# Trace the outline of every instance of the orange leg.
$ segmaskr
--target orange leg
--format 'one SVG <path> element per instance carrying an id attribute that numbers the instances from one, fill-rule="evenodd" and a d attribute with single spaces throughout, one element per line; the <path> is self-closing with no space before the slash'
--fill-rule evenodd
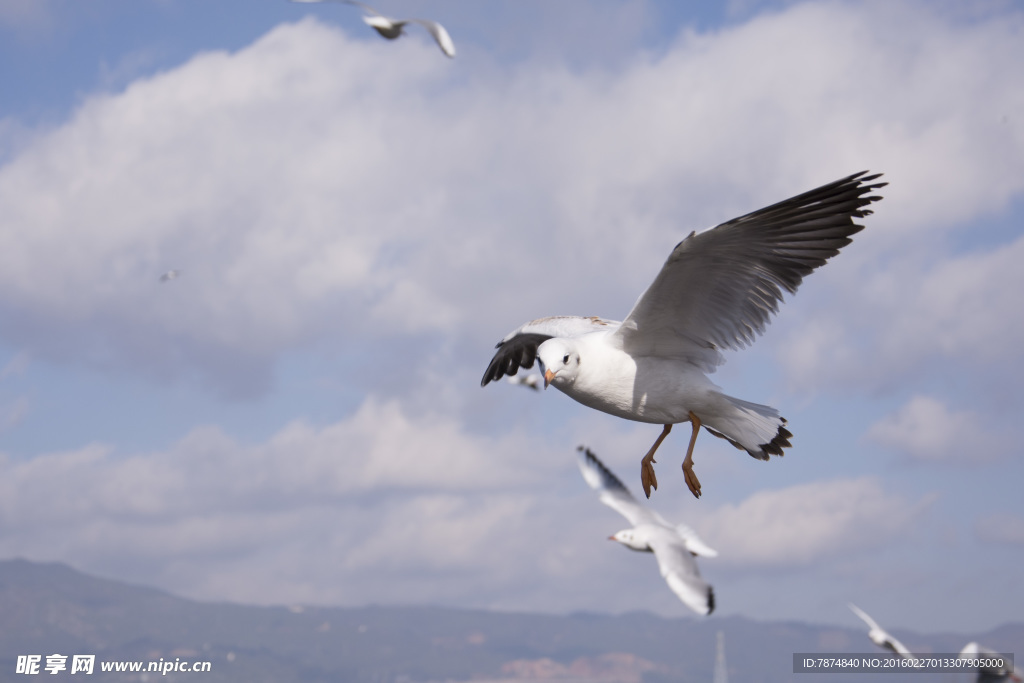
<path id="1" fill-rule="evenodd" d="M 654 455 L 658 448 L 672 429 L 672 424 L 665 424 L 662 432 L 646 455 L 642 458 L 641 465 L 641 480 L 646 497 L 650 499 L 651 488 L 657 489 L 657 482 L 653 466 L 655 462 Z"/>
<path id="2" fill-rule="evenodd" d="M 693 470 L 693 463 L 692 454 L 698 434 L 702 424 L 699 418 L 691 411 L 689 414 L 692 425 L 692 432 L 686 456 L 682 465 L 685 480 L 690 491 L 699 499 L 701 495 L 701 485 L 696 475 Z"/>

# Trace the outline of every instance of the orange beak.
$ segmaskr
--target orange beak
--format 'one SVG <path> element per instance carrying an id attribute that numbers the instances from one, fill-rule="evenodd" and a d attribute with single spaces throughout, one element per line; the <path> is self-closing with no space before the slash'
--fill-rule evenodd
<path id="1" fill-rule="evenodd" d="M 544 374 L 544 388 L 546 389 L 553 379 L 556 374 L 549 369 L 547 369 Z"/>

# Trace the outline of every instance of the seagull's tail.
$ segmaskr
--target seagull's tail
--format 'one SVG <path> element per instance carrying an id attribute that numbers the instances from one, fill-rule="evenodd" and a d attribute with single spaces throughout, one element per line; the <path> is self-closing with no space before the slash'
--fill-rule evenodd
<path id="1" fill-rule="evenodd" d="M 727 440 L 737 448 L 745 451 L 758 460 L 768 460 L 770 455 L 782 456 L 784 448 L 791 447 L 789 439 L 793 436 L 785 426 L 787 421 L 772 407 L 746 401 L 722 394 L 719 394 L 731 408 L 726 413 L 701 418 L 704 427 L 713 435 Z"/>

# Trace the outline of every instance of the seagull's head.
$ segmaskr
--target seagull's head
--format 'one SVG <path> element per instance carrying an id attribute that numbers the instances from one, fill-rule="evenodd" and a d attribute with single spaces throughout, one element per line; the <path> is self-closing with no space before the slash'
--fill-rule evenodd
<path id="1" fill-rule="evenodd" d="M 609 537 L 609 540 L 613 540 L 620 543 L 633 550 L 644 552 L 652 552 L 648 543 L 644 540 L 640 539 L 633 529 L 629 529 L 620 531 Z"/>
<path id="2" fill-rule="evenodd" d="M 545 389 L 550 384 L 554 384 L 556 388 L 563 389 L 571 385 L 576 379 L 580 363 L 580 357 L 578 349 L 572 341 L 567 339 L 553 338 L 542 343 L 538 348 L 537 356 L 544 379 Z"/>

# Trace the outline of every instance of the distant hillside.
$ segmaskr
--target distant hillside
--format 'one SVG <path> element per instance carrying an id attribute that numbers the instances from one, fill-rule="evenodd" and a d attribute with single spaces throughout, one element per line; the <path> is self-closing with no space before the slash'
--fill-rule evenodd
<path id="1" fill-rule="evenodd" d="M 0 682 L 41 680 L 16 674 L 17 655 L 51 655 L 96 654 L 94 681 L 265 681 L 417 683 L 427 681 L 598 681 L 604 683 L 711 682 L 717 631 L 724 631 L 730 681 L 748 683 L 787 681 L 838 683 L 895 680 L 890 676 L 792 675 L 793 652 L 869 652 L 874 650 L 862 630 L 794 623 L 757 622 L 739 618 L 665 619 L 651 614 L 550 616 L 424 607 L 307 608 L 259 607 L 193 602 L 152 589 L 91 577 L 63 565 L 15 560 L 0 562 Z M 1024 654 L 1024 624 L 1008 624 L 986 634 L 920 634 L 898 631 L 894 634 L 916 651 L 954 652 L 973 639 L 996 649 Z M 210 661 L 209 673 L 169 673 L 163 676 L 99 672 L 100 663 L 124 660 L 166 662 Z M 81 676 L 40 671 L 45 680 L 81 680 Z M 949 675 L 943 683 L 968 682 L 973 677 Z M 897 679 L 926 683 L 919 673 Z"/>

